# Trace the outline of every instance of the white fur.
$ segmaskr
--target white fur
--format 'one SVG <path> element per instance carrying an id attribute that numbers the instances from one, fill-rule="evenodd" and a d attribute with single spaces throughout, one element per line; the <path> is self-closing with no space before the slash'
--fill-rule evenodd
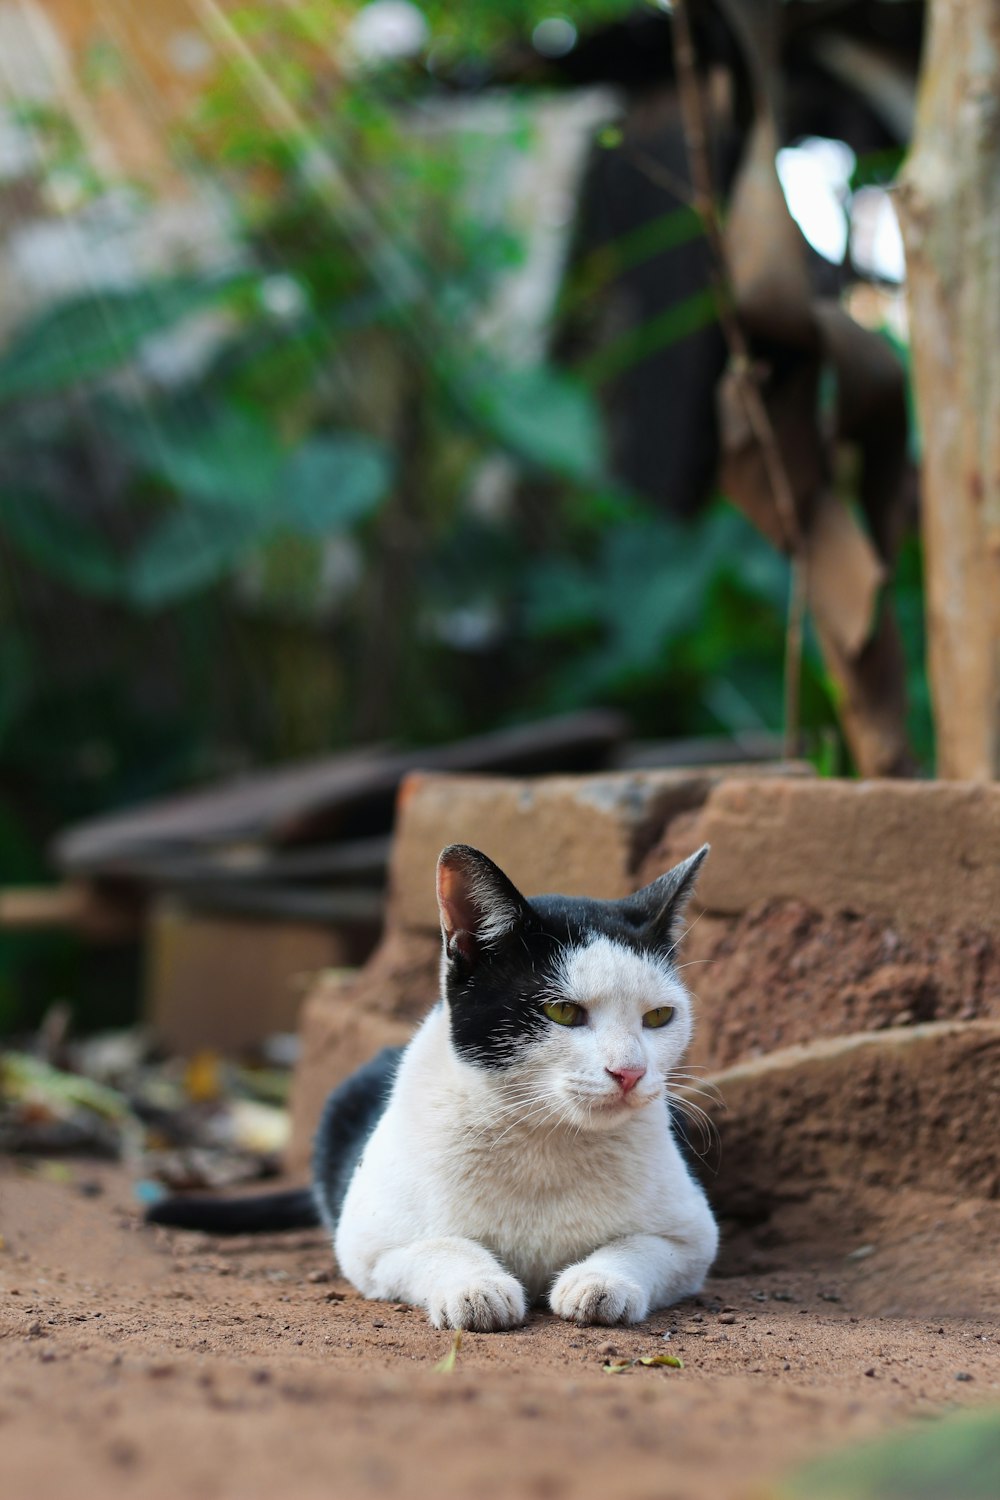
<path id="1" fill-rule="evenodd" d="M 584 1323 L 632 1322 L 699 1289 L 717 1250 L 717 1229 L 703 1193 L 687 1171 L 670 1132 L 665 1095 L 669 1071 L 677 1065 L 692 1033 L 689 999 L 667 964 L 600 937 L 565 954 L 549 996 L 581 1003 L 588 1011 L 588 1025 L 569 1029 L 553 1024 L 512 1067 L 496 1072 L 466 1063 L 452 1048 L 446 1003 L 432 1010 L 404 1054 L 388 1106 L 365 1149 L 348 1191 L 334 1241 L 341 1270 L 366 1296 L 422 1304 L 435 1326 L 487 1330 L 510 1327 L 523 1320 L 529 1303 L 546 1295 L 557 1315 Z M 642 1028 L 643 1012 L 670 1004 L 675 1018 L 663 1029 Z M 647 1073 L 625 1096 L 613 1071 L 644 1066 Z"/>

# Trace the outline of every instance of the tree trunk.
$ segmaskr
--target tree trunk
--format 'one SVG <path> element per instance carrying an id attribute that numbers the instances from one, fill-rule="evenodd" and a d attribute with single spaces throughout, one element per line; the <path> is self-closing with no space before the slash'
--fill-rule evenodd
<path id="1" fill-rule="evenodd" d="M 939 776 L 982 781 L 1000 776 L 1000 3 L 996 0 L 931 0 L 913 147 L 902 178 L 900 205 L 907 259 L 916 392 L 923 437 L 923 508 L 930 676 L 936 731 Z"/>

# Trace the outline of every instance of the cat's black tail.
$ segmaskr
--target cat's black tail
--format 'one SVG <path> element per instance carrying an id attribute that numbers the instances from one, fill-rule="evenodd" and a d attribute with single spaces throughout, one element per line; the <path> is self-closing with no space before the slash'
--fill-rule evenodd
<path id="1" fill-rule="evenodd" d="M 219 1234 L 238 1234 L 271 1231 L 281 1231 L 313 1227 L 321 1222 L 311 1189 L 303 1188 L 244 1198 L 225 1198 L 183 1194 L 166 1198 L 148 1208 L 145 1215 L 146 1222 Z"/>

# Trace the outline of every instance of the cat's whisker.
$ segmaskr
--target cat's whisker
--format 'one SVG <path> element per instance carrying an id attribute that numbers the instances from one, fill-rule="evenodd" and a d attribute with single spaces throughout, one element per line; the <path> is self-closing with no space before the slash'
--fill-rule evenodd
<path id="1" fill-rule="evenodd" d="M 683 1087 L 685 1091 L 699 1095 L 724 1108 L 724 1100 L 717 1086 L 711 1083 L 705 1078 L 685 1071 L 671 1070 L 667 1076 L 666 1081 L 668 1088 L 672 1083 Z"/>
<path id="2" fill-rule="evenodd" d="M 685 1135 L 687 1147 L 699 1161 L 707 1164 L 713 1155 L 713 1149 L 718 1152 L 718 1143 L 710 1133 L 702 1127 L 701 1122 L 689 1121 Z"/>
<path id="3" fill-rule="evenodd" d="M 511 1102 L 533 1097 L 541 1097 L 542 1085 L 538 1079 L 528 1078 L 522 1080 L 505 1083 L 501 1093 L 489 1095 L 489 1102 L 504 1107 L 508 1106 Z"/>
<path id="4" fill-rule="evenodd" d="M 690 1071 L 685 1068 L 669 1068 L 665 1075 L 667 1082 L 674 1082 L 697 1085 L 713 1091 L 718 1092 L 717 1086 L 704 1071 L 700 1072 Z"/>
<path id="5" fill-rule="evenodd" d="M 493 1140 L 490 1149 L 494 1149 L 514 1130 L 519 1126 L 534 1121 L 541 1123 L 553 1112 L 552 1102 L 548 1101 L 537 1109 L 529 1114 L 515 1120 L 509 1127 Z"/>
<path id="6" fill-rule="evenodd" d="M 703 1149 L 696 1153 L 700 1156 L 706 1156 L 712 1144 L 721 1149 L 721 1139 L 715 1123 L 706 1111 L 689 1098 L 672 1094 L 668 1089 L 668 1099 L 671 1107 L 691 1123 L 698 1133 Z"/>
<path id="7" fill-rule="evenodd" d="M 549 1096 L 538 1095 L 515 1102 L 508 1103 L 467 1123 L 467 1132 L 482 1135 L 488 1134 L 499 1125 L 510 1122 L 504 1134 L 508 1133 L 519 1125 L 526 1123 L 545 1111 L 550 1102 Z"/>
<path id="8" fill-rule="evenodd" d="M 530 1086 L 522 1086 L 521 1090 L 499 1101 L 495 1108 L 484 1112 L 478 1117 L 474 1117 L 474 1123 L 479 1127 L 488 1129 L 509 1120 L 511 1129 L 528 1121 L 552 1106 L 553 1096 L 550 1090 L 540 1088 L 535 1084 Z"/>
<path id="9" fill-rule="evenodd" d="M 535 1106 L 524 1105 L 516 1109 L 503 1109 L 463 1123 L 463 1133 L 464 1137 L 474 1139 L 494 1136 L 498 1130 L 516 1128 L 518 1124 L 530 1120 L 536 1112 L 540 1112 L 546 1107 L 540 1103 Z"/>
<path id="10" fill-rule="evenodd" d="M 683 1097 L 694 1102 L 693 1096 L 704 1099 L 711 1105 L 718 1107 L 722 1102 L 719 1096 L 703 1090 L 699 1090 L 687 1085 L 684 1089 Z M 671 1094 L 670 1097 L 678 1097 Z"/>
<path id="11" fill-rule="evenodd" d="M 511 1089 L 499 1103 L 502 1110 L 508 1112 L 551 1096 L 551 1090 L 546 1086 L 535 1082 L 517 1089 Z"/>
<path id="12" fill-rule="evenodd" d="M 703 910 L 689 923 L 675 940 L 666 953 L 666 956 L 669 960 L 685 940 L 704 914 Z"/>
<path id="13" fill-rule="evenodd" d="M 697 1114 L 703 1117 L 714 1129 L 714 1123 L 708 1113 L 691 1096 L 692 1091 L 686 1090 L 682 1093 L 675 1093 L 668 1088 L 667 1093 L 668 1100 L 680 1109 L 689 1113 L 693 1116 Z"/>
<path id="14" fill-rule="evenodd" d="M 525 1101 L 516 1108 L 505 1111 L 503 1115 L 499 1116 L 494 1123 L 498 1124 L 509 1119 L 510 1123 L 509 1128 L 515 1128 L 519 1125 L 526 1123 L 538 1116 L 545 1113 L 552 1105 L 551 1099 L 546 1096 L 530 1101 Z"/>
<path id="15" fill-rule="evenodd" d="M 543 1145 L 547 1142 L 550 1137 L 560 1125 L 572 1124 L 572 1120 L 566 1111 L 564 1107 L 560 1106 L 556 1113 L 556 1118 L 554 1123 L 546 1134 L 543 1140 Z"/>
<path id="16" fill-rule="evenodd" d="M 717 1086 L 703 1073 L 689 1072 L 685 1070 L 669 1069 L 666 1075 L 668 1081 L 690 1083 L 716 1090 Z"/>

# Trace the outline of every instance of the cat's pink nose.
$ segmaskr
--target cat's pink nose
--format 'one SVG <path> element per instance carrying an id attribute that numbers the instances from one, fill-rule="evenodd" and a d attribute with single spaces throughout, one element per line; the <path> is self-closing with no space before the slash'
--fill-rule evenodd
<path id="1" fill-rule="evenodd" d="M 628 1094 L 642 1078 L 647 1070 L 644 1066 L 637 1068 L 606 1069 L 606 1072 L 618 1082 L 624 1094 Z"/>

